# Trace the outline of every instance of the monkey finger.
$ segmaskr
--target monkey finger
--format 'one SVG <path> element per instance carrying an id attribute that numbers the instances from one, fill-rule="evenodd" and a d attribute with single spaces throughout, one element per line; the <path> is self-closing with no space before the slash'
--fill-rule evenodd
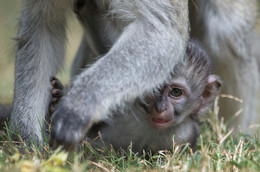
<path id="1" fill-rule="evenodd" d="M 50 79 L 51 83 L 53 80 L 58 80 L 55 76 L 51 76 Z"/>
<path id="2" fill-rule="evenodd" d="M 51 104 L 49 107 L 49 114 L 51 117 L 54 112 L 56 108 L 54 108 L 56 107 Z"/>
<path id="3" fill-rule="evenodd" d="M 54 96 L 51 100 L 51 104 L 57 104 L 59 102 L 59 98 L 55 97 Z"/>
<path id="4" fill-rule="evenodd" d="M 51 91 L 52 97 L 57 98 L 61 98 L 63 96 L 63 92 L 59 89 L 54 89 Z"/>
<path id="5" fill-rule="evenodd" d="M 63 90 L 64 88 L 63 84 L 55 77 L 51 77 L 51 85 L 55 88 Z"/>

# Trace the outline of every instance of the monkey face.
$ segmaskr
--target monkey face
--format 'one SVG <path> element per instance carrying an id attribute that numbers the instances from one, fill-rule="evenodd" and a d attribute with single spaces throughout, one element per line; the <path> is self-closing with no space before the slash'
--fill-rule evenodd
<path id="1" fill-rule="evenodd" d="M 160 90 L 159 91 L 160 93 L 156 95 L 156 94 L 151 95 L 146 97 L 146 102 L 148 102 L 148 106 L 147 110 L 149 115 L 148 116 L 149 122 L 156 128 L 160 130 L 163 130 L 169 127 L 174 126 L 182 122 L 186 115 L 186 113 L 182 110 L 186 108 L 185 106 L 188 99 L 189 91 L 185 83 L 178 82 L 175 82 L 170 85 L 166 85 Z"/>
<path id="2" fill-rule="evenodd" d="M 217 76 L 213 75 L 209 75 L 206 79 L 206 81 L 201 82 L 197 87 L 193 86 L 193 88 L 190 83 L 186 82 L 188 80 L 182 77 L 178 77 L 172 78 L 170 82 L 166 84 L 160 89 L 152 94 L 148 95 L 145 99 L 146 104 L 145 109 L 148 115 L 147 114 L 148 119 L 152 126 L 160 130 L 161 130 L 181 124 L 185 119 L 191 115 L 194 117 L 200 113 L 202 113 L 209 109 L 218 93 L 221 86 L 221 80 Z"/>

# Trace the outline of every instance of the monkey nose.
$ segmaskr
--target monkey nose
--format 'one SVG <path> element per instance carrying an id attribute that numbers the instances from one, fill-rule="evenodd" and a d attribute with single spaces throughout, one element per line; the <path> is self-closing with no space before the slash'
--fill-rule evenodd
<path id="1" fill-rule="evenodd" d="M 161 96 L 157 98 L 155 105 L 155 109 L 157 112 L 161 112 L 166 111 L 168 106 L 167 99 L 166 100 L 165 96 Z"/>

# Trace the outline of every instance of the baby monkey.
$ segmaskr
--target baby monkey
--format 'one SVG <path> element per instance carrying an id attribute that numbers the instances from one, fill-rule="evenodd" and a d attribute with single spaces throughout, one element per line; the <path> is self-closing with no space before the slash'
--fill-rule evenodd
<path id="1" fill-rule="evenodd" d="M 206 51 L 202 48 L 198 42 L 190 40 L 188 44 L 185 57 L 178 62 L 167 81 L 158 88 L 149 93 L 147 93 L 133 102 L 126 104 L 124 110 L 113 111 L 110 119 L 105 120 L 98 124 L 95 124 L 87 134 L 88 141 L 95 147 L 109 146 L 111 144 L 115 150 L 122 148 L 126 151 L 131 143 L 134 152 L 150 151 L 154 153 L 160 150 L 172 150 L 173 146 L 173 142 L 179 145 L 188 143 L 192 149 L 195 149 L 196 144 L 200 131 L 199 127 L 200 123 L 198 119 L 199 115 L 209 109 L 213 103 L 216 96 L 222 84 L 218 76 L 212 74 L 212 67 L 211 60 Z M 51 84 L 53 85 L 52 96 L 52 100 L 53 106 L 50 107 L 53 112 L 58 101 L 62 94 L 61 89 L 61 83 L 55 78 L 51 78 Z"/>

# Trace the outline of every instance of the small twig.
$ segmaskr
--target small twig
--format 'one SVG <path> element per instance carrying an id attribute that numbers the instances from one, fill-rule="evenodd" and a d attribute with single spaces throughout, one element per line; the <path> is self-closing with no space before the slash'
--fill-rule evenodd
<path id="1" fill-rule="evenodd" d="M 222 98 L 227 98 L 232 99 L 240 103 L 243 103 L 243 100 L 237 97 L 231 95 L 225 94 L 220 94 L 219 96 Z"/>
<path id="2" fill-rule="evenodd" d="M 221 140 L 219 143 L 220 144 L 222 144 L 229 136 L 233 131 L 233 129 L 227 133 Z"/>
<path id="3" fill-rule="evenodd" d="M 94 165 L 107 172 L 110 172 L 110 170 L 106 168 L 99 163 L 96 163 L 92 161 L 91 160 L 90 164 Z"/>

